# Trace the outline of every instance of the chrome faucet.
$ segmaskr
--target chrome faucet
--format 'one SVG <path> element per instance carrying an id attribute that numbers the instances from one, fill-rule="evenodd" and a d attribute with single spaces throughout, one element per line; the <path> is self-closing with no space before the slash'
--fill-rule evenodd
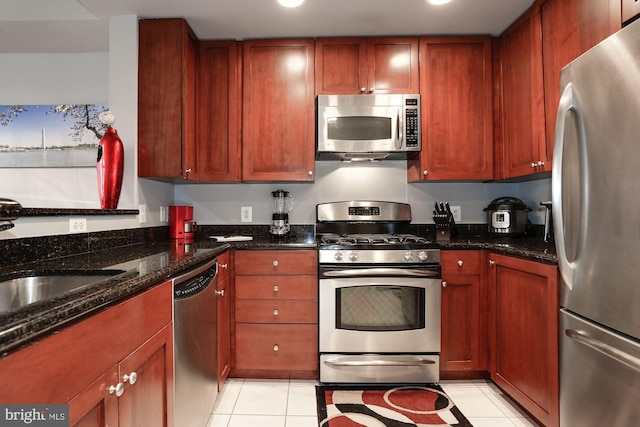
<path id="1" fill-rule="evenodd" d="M 0 198 L 0 231 L 4 231 L 14 227 L 13 221 L 18 219 L 22 206 L 17 202 L 13 200 L 8 199 Z"/>

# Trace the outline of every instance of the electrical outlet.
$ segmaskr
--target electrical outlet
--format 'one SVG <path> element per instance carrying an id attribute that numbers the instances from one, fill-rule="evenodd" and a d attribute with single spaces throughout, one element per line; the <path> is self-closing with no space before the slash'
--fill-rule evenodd
<path id="1" fill-rule="evenodd" d="M 139 223 L 142 224 L 146 223 L 147 219 L 146 210 L 146 205 L 144 204 L 140 204 L 138 209 L 139 211 Z"/>
<path id="2" fill-rule="evenodd" d="M 450 206 L 451 211 L 453 216 L 454 221 L 459 222 L 462 220 L 461 206 Z"/>
<path id="3" fill-rule="evenodd" d="M 252 207 L 241 207 L 241 222 L 252 222 Z"/>
<path id="4" fill-rule="evenodd" d="M 69 223 L 69 231 L 72 233 L 76 233 L 87 232 L 87 222 L 86 218 L 70 218 Z"/>
<path id="5" fill-rule="evenodd" d="M 160 221 L 163 222 L 167 222 L 168 220 L 168 207 L 166 206 L 160 206 Z"/>

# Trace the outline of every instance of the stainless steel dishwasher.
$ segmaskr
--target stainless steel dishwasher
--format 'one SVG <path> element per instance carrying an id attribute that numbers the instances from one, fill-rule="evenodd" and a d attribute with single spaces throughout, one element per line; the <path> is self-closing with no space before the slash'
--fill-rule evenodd
<path id="1" fill-rule="evenodd" d="M 172 279 L 174 292 L 173 331 L 174 329 L 175 427 L 182 426 L 205 427 L 212 411 L 218 392 L 217 367 L 217 296 L 216 286 L 218 269 L 217 258 L 199 265 Z"/>

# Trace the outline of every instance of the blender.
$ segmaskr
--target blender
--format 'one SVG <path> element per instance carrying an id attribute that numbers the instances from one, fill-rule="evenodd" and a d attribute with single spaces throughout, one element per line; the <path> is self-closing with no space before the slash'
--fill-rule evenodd
<path id="1" fill-rule="evenodd" d="M 270 234 L 274 236 L 282 237 L 287 235 L 290 231 L 289 220 L 289 212 L 291 212 L 293 208 L 293 199 L 288 191 L 281 190 L 277 190 L 272 192 L 273 207 L 274 211 L 272 215 L 272 220 L 270 228 Z"/>

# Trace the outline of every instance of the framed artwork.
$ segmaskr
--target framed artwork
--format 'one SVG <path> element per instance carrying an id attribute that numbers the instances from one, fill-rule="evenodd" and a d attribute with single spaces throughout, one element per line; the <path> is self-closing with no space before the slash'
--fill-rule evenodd
<path id="1" fill-rule="evenodd" d="M 98 144 L 107 127 L 98 120 L 99 113 L 109 110 L 107 104 L 76 104 L 72 105 L 0 105 L 0 168 L 96 167 Z"/>

